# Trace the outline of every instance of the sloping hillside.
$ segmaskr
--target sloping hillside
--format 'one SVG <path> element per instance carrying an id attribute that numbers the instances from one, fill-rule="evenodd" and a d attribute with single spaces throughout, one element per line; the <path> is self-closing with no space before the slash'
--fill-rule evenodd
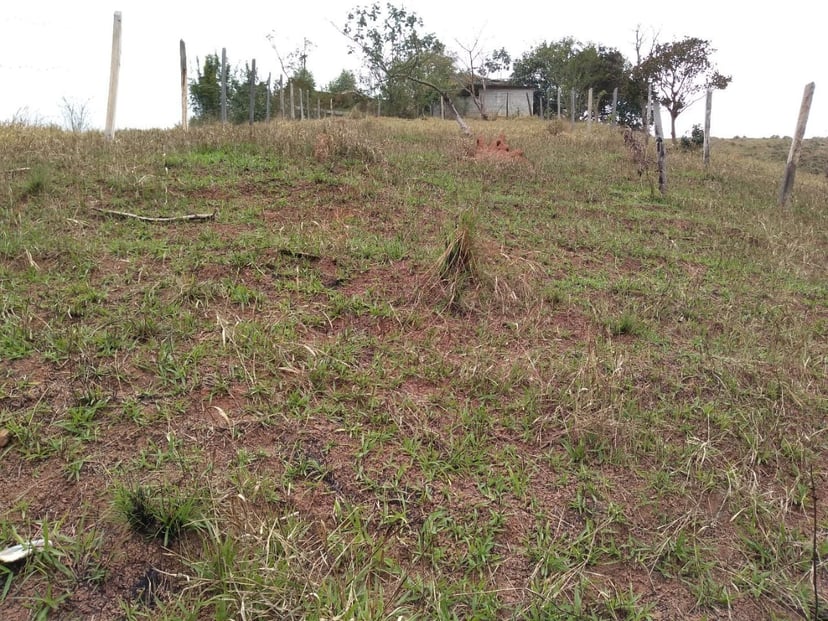
<path id="1" fill-rule="evenodd" d="M 487 146 L 503 131 L 510 150 L 477 148 L 448 122 L 369 119 L 159 132 L 121 132 L 113 145 L 96 134 L 71 135 L 47 128 L 0 126 L 0 482 L 0 546 L 44 540 L 29 558 L 0 566 L 0 618 L 15 619 L 710 619 L 802 618 L 813 604 L 814 553 L 828 558 L 828 272 L 827 179 L 802 171 L 790 210 L 774 206 L 784 160 L 745 141 L 716 141 L 710 170 L 702 170 L 699 153 L 669 152 L 668 195 L 657 195 L 651 143 L 636 157 L 615 129 L 562 127 L 535 120 L 473 124 Z M 824 586 L 828 573 L 822 559 L 816 573 Z"/>

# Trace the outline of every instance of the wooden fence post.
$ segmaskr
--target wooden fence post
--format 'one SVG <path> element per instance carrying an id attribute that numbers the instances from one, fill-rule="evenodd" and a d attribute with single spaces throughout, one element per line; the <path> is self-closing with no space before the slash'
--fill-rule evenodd
<path id="1" fill-rule="evenodd" d="M 255 59 L 252 59 L 252 64 L 250 74 L 249 99 L 249 124 L 251 128 L 254 124 L 255 106 L 255 98 L 256 76 L 256 63 Z"/>
<path id="2" fill-rule="evenodd" d="M 269 123 L 271 119 L 271 73 L 269 73 L 267 81 L 266 102 L 266 117 L 265 119 L 266 123 Z"/>
<path id="3" fill-rule="evenodd" d="M 319 94 L 317 97 L 317 118 L 319 119 L 323 118 L 321 116 L 321 102 Z"/>
<path id="4" fill-rule="evenodd" d="M 221 87 L 221 122 L 226 125 L 227 122 L 227 65 L 226 48 L 222 48 Z"/>
<path id="5" fill-rule="evenodd" d="M 560 86 L 558 86 L 557 89 L 557 118 L 560 122 L 561 118 L 561 104 L 562 90 Z"/>
<path id="6" fill-rule="evenodd" d="M 800 158 L 802 145 L 810 108 L 816 83 L 812 82 L 805 86 L 796 128 L 788 158 L 779 196 L 779 207 L 786 208 L 789 204 L 790 198 L 793 188 L 796 170 Z"/>
<path id="7" fill-rule="evenodd" d="M 591 129 L 592 125 L 593 105 L 593 88 L 589 88 L 588 91 L 587 116 L 587 121 L 588 129 Z"/>
<path id="8" fill-rule="evenodd" d="M 295 120 L 295 103 L 294 88 L 294 84 L 292 79 L 289 80 L 290 100 L 290 116 L 291 120 Z"/>
<path id="9" fill-rule="evenodd" d="M 330 101 L 330 118 L 333 118 L 334 114 L 333 103 L 333 99 L 331 96 Z"/>
<path id="10" fill-rule="evenodd" d="M 575 114 L 576 96 L 575 90 L 573 87 L 571 90 L 571 124 L 573 131 L 574 129 L 576 120 L 575 118 L 576 112 Z"/>
<path id="11" fill-rule="evenodd" d="M 114 130 L 117 96 L 121 50 L 122 13 L 118 10 L 114 14 L 111 63 L 107 111 L 105 131 L 105 137 L 110 141 L 114 139 Z"/>
<path id="12" fill-rule="evenodd" d="M 506 95 L 506 116 L 508 119 L 510 113 L 509 106 L 510 100 L 509 93 L 507 90 Z"/>
<path id="13" fill-rule="evenodd" d="M 618 89 L 616 86 L 613 91 L 612 105 L 611 120 L 612 124 L 618 124 L 618 116 L 617 112 L 618 100 Z"/>
<path id="14" fill-rule="evenodd" d="M 300 120 L 305 120 L 304 105 L 304 90 L 300 88 L 299 91 L 299 104 Z"/>
<path id="15" fill-rule="evenodd" d="M 187 99 L 187 67 L 185 41 L 181 38 L 180 43 L 180 58 L 181 80 L 181 121 L 182 129 L 186 132 L 188 128 Z"/>
<path id="16" fill-rule="evenodd" d="M 706 95 L 705 125 L 704 130 L 703 157 L 703 163 L 705 168 L 709 167 L 710 155 L 710 132 L 711 124 L 712 102 L 712 89 L 708 89 Z"/>
<path id="17" fill-rule="evenodd" d="M 653 118 L 654 116 L 656 139 L 656 147 L 658 159 L 659 189 L 662 195 L 666 194 L 667 188 L 666 155 L 666 150 L 663 135 L 661 115 L 660 105 L 657 99 L 654 102 Z"/>
<path id="18" fill-rule="evenodd" d="M 280 115 L 283 120 L 285 117 L 285 96 L 283 79 L 283 75 L 280 75 Z"/>

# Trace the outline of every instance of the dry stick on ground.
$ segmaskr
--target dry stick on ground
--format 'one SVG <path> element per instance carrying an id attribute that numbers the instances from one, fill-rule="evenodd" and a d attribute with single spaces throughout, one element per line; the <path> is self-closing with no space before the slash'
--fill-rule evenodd
<path id="1" fill-rule="evenodd" d="M 132 218 L 143 221 L 161 223 L 189 220 L 190 221 L 198 221 L 211 219 L 215 218 L 217 212 L 190 214 L 180 216 L 160 217 L 154 217 L 142 216 L 126 212 L 97 208 L 92 206 L 92 210 L 105 214 L 128 218 Z"/>

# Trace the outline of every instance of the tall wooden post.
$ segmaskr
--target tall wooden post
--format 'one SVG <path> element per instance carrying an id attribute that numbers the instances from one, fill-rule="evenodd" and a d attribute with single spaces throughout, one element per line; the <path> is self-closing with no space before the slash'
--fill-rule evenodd
<path id="1" fill-rule="evenodd" d="M 180 59 L 181 81 L 181 125 L 183 130 L 187 132 L 188 126 L 187 101 L 187 67 L 185 41 L 181 38 L 180 43 Z"/>
<path id="2" fill-rule="evenodd" d="M 611 120 L 612 124 L 617 124 L 618 122 L 617 105 L 618 107 L 618 89 L 616 86 L 613 91 L 612 105 Z"/>
<path id="3" fill-rule="evenodd" d="M 266 123 L 269 123 L 271 118 L 271 73 L 269 73 L 267 81 L 266 102 L 266 117 L 265 119 Z"/>
<path id="4" fill-rule="evenodd" d="M 323 118 L 321 116 L 321 101 L 319 96 L 317 96 L 317 118 L 319 119 Z"/>
<path id="5" fill-rule="evenodd" d="M 576 100 L 576 93 L 574 87 L 571 90 L 571 124 L 573 131 L 574 129 L 576 120 L 575 118 L 576 114 L 575 110 Z"/>
<path id="6" fill-rule="evenodd" d="M 333 103 L 333 99 L 334 98 L 330 97 L 330 118 L 333 118 L 334 114 Z"/>
<path id="7" fill-rule="evenodd" d="M 227 77 L 228 72 L 227 65 L 226 48 L 222 48 L 221 87 L 221 122 L 225 125 L 227 122 Z"/>
<path id="8" fill-rule="evenodd" d="M 279 85 L 280 93 L 280 115 L 283 120 L 285 117 L 285 97 L 283 77 L 284 76 L 280 75 L 280 87 Z"/>
<path id="9" fill-rule="evenodd" d="M 593 104 L 593 88 L 589 88 L 588 92 L 587 115 L 587 125 L 590 130 L 592 126 Z"/>
<path id="10" fill-rule="evenodd" d="M 250 74 L 249 97 L 249 125 L 252 127 L 254 123 L 255 107 L 255 98 L 256 76 L 256 62 L 253 58 Z"/>
<path id="11" fill-rule="evenodd" d="M 295 103 L 294 86 L 293 79 L 289 80 L 290 98 L 290 116 L 291 120 L 295 120 L 296 117 L 295 112 Z"/>
<path id="12" fill-rule="evenodd" d="M 712 89 L 708 89 L 706 95 L 705 125 L 704 130 L 703 157 L 703 163 L 705 168 L 709 167 L 710 155 L 710 135 L 711 123 L 712 101 Z"/>
<path id="13" fill-rule="evenodd" d="M 657 99 L 654 102 L 654 107 L 653 114 L 655 125 L 656 143 L 656 147 L 658 159 L 659 189 L 662 195 L 666 194 L 667 188 L 666 155 L 666 148 L 664 142 L 660 105 Z"/>
<path id="14" fill-rule="evenodd" d="M 304 90 L 300 88 L 299 91 L 299 104 L 300 120 L 304 120 L 305 119 L 304 108 Z"/>
<path id="15" fill-rule="evenodd" d="M 507 90 L 506 95 L 506 116 L 508 119 L 510 112 L 509 108 L 510 100 L 509 93 Z"/>
<path id="16" fill-rule="evenodd" d="M 441 94 L 440 102 L 440 106 L 441 120 L 445 120 L 445 99 Z"/>
<path id="17" fill-rule="evenodd" d="M 561 118 L 561 111 L 562 105 L 561 107 L 562 90 L 560 86 L 558 86 L 557 89 L 557 119 L 560 120 Z"/>
<path id="18" fill-rule="evenodd" d="M 121 50 L 122 13 L 119 10 L 114 13 L 110 77 L 105 132 L 105 137 L 110 141 L 114 139 L 114 130 L 117 96 Z"/>
<path id="19" fill-rule="evenodd" d="M 378 96 L 377 101 L 377 117 L 380 117 L 381 115 L 381 100 Z"/>
<path id="20" fill-rule="evenodd" d="M 781 187 L 779 197 L 779 207 L 788 207 L 790 199 L 793 188 L 796 170 L 801 154 L 802 143 L 804 136 L 815 86 L 815 82 L 811 82 L 805 86 L 795 133 L 789 153 L 786 168 Z"/>

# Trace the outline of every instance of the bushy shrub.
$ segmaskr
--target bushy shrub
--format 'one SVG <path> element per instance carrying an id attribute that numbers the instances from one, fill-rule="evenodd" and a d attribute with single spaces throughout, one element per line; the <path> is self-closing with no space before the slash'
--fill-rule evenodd
<path id="1" fill-rule="evenodd" d="M 681 137 L 680 143 L 683 150 L 695 150 L 701 148 L 704 143 L 704 131 L 699 124 L 694 124 L 689 137 L 686 135 Z"/>

